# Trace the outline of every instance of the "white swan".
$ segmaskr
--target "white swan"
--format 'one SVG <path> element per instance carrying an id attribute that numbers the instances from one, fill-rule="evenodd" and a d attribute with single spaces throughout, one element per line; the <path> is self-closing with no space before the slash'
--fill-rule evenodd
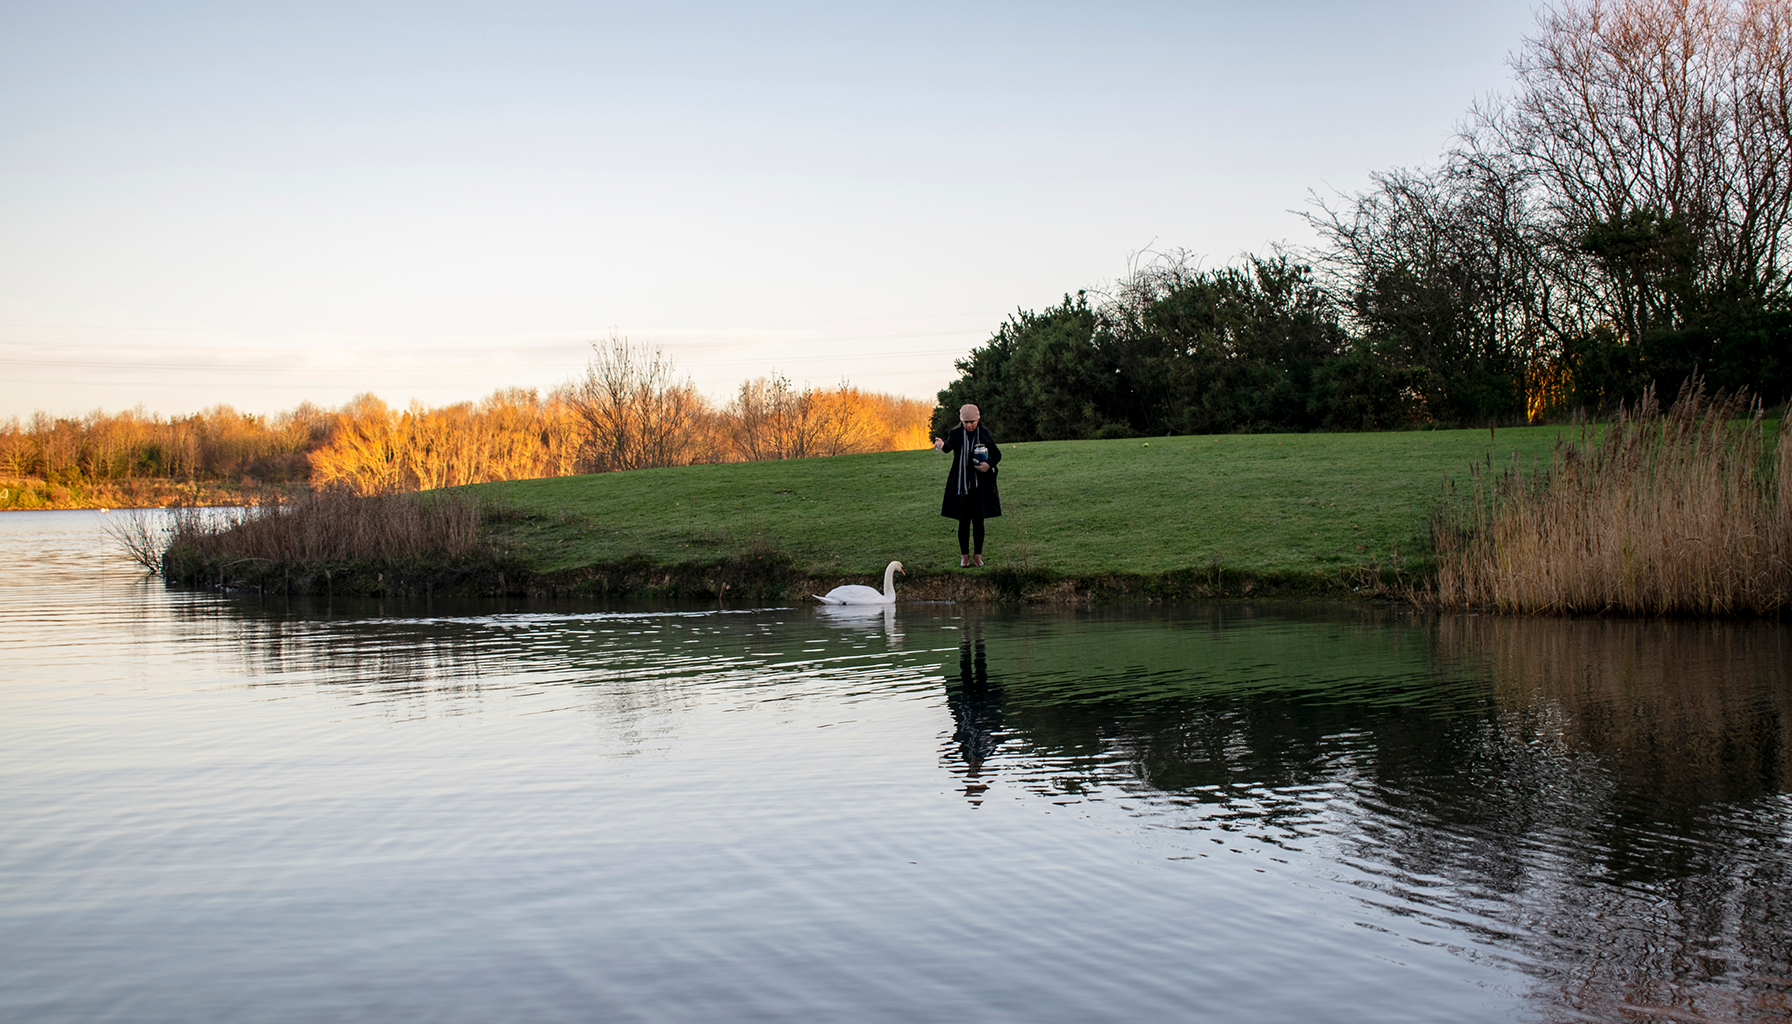
<path id="1" fill-rule="evenodd" d="M 906 574 L 900 561 L 893 561 L 887 566 L 884 577 L 884 587 L 881 593 L 870 587 L 862 585 L 846 585 L 834 588 L 826 595 L 811 595 L 825 604 L 836 605 L 867 605 L 890 604 L 895 602 L 894 576 L 898 573 Z"/>

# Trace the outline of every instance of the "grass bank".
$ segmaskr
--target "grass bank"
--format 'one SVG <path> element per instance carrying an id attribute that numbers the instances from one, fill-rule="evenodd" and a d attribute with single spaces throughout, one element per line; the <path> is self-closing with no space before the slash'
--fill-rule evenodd
<path id="1" fill-rule="evenodd" d="M 844 581 L 876 581 L 889 559 L 901 559 L 910 573 L 901 588 L 911 598 L 1076 600 L 1094 597 L 1337 596 L 1399 593 L 1428 574 L 1429 529 L 1447 478 L 1467 479 L 1473 467 L 1547 457 L 1560 433 L 1555 427 L 1396 433 L 1231 435 L 1004 445 L 1001 484 L 1005 516 L 990 522 L 986 569 L 959 569 L 952 522 L 937 515 L 949 459 L 931 450 L 689 467 L 485 484 L 438 493 L 476 502 L 480 517 L 476 548 L 384 558 L 373 551 L 281 555 L 296 543 L 245 533 L 243 549 L 210 548 L 167 560 L 169 578 L 265 592 L 355 593 L 506 592 L 796 597 Z M 340 508 L 322 518 L 347 534 L 352 513 Z M 316 520 L 287 516 L 293 527 Z"/>
<path id="2" fill-rule="evenodd" d="M 1339 596 L 1398 592 L 1428 573 L 1429 529 L 1447 478 L 1466 479 L 1473 466 L 1546 459 L 1561 431 L 1554 427 L 1357 434 L 1231 435 L 1005 444 L 1001 476 L 1004 517 L 990 521 L 986 570 L 959 570 L 952 522 L 937 514 L 949 459 L 930 450 L 760 463 L 687 467 L 480 485 L 465 489 L 485 508 L 507 510 L 481 528 L 495 555 L 531 569 L 534 590 L 714 594 L 723 588 L 791 596 L 836 583 L 879 577 L 887 560 L 900 559 L 911 574 L 902 588 L 910 597 L 1065 599 L 1110 596 L 1165 598 L 1254 595 Z"/>

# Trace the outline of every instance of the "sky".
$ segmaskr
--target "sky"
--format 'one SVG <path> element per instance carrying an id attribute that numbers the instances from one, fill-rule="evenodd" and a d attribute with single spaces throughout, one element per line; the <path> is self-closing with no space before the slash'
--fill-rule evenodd
<path id="1" fill-rule="evenodd" d="M 1374 170 L 1435 162 L 1472 102 L 1510 87 L 1507 60 L 1535 24 L 1530 0 L 1235 3 L 669 4 L 381 2 L 283 4 L 0 0 L 0 419 L 133 408 L 174 415 L 222 404 L 261 414 L 373 392 L 394 407 L 478 400 L 501 386 L 550 389 L 580 375 L 594 343 L 614 336 L 663 352 L 712 399 L 761 374 L 931 399 L 1009 314 L 1110 285 L 1154 253 L 1185 249 L 1209 267 L 1315 240 L 1300 215 L 1311 195 L 1361 190 Z"/>

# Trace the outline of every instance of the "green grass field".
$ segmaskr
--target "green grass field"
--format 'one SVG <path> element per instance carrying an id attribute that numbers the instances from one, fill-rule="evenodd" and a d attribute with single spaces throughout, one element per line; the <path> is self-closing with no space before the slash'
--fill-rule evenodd
<path id="1" fill-rule="evenodd" d="M 1515 453 L 1547 463 L 1552 445 L 1564 427 L 1386 433 L 1234 435 L 1007 444 L 999 478 L 1005 515 L 989 522 L 988 565 L 1074 577 L 1152 575 L 1215 567 L 1272 579 L 1340 578 L 1358 566 L 1410 565 L 1426 548 L 1430 518 L 1449 478 L 1464 480 L 1473 464 L 1490 458 L 1501 469 Z M 950 457 L 927 450 L 775 462 L 698 466 L 482 485 L 469 489 L 482 500 L 526 514 L 495 519 L 491 538 L 510 555 L 545 573 L 644 558 L 658 564 L 701 563 L 758 551 L 783 551 L 799 570 L 819 578 L 878 575 L 890 559 L 901 559 L 912 574 L 958 573 L 954 523 L 938 513 Z"/>

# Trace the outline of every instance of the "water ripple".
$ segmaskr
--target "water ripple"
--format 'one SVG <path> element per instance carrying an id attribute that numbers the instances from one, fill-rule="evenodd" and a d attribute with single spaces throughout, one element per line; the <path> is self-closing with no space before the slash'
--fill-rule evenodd
<path id="1" fill-rule="evenodd" d="M 807 608 L 264 602 L 169 590 L 146 582 L 97 538 L 100 517 L 0 518 L 7 570 L 0 580 L 0 942 L 0 1016 L 18 1021 L 780 1019 L 1256 1019 L 1493 1020 L 1766 1019 L 1787 1013 L 1792 951 L 1792 646 L 1785 627 L 1432 618 L 1350 607 L 1112 609 L 1064 613 L 907 606 L 844 618 Z"/>

